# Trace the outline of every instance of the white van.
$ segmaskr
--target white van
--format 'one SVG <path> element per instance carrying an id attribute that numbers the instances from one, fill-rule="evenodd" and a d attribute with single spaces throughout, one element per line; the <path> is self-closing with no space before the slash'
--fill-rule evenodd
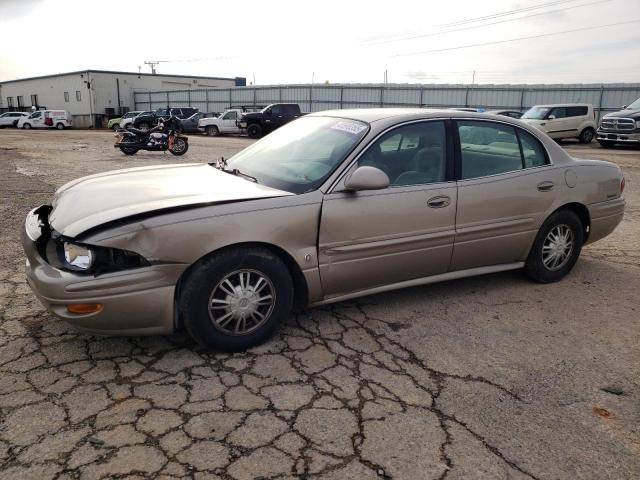
<path id="1" fill-rule="evenodd" d="M 56 128 L 60 130 L 72 127 L 72 119 L 68 112 L 63 110 L 41 110 L 32 113 L 27 117 L 20 118 L 17 125 L 18 128 L 28 129 L 33 128 Z"/>
<path id="2" fill-rule="evenodd" d="M 582 143 L 589 143 L 595 138 L 596 128 L 595 113 L 592 104 L 553 104 L 551 105 L 537 105 L 532 107 L 524 113 L 520 119 L 525 122 L 533 125 L 547 133 L 550 137 L 555 139 L 576 138 Z"/>

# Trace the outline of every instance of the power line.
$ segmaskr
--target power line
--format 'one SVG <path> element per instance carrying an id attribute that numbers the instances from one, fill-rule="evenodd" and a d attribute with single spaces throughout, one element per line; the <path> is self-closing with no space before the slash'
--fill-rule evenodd
<path id="1" fill-rule="evenodd" d="M 598 25 L 580 28 L 562 31 L 528 36 L 504 40 L 481 43 L 464 45 L 459 46 L 428 50 L 401 54 L 391 55 L 390 58 L 411 56 L 439 52 L 449 51 L 470 48 L 501 44 L 525 40 L 545 37 L 582 31 L 599 29 L 628 24 L 636 23 L 640 22 L 640 18 L 634 20 L 602 25 Z"/>
<path id="2" fill-rule="evenodd" d="M 436 36 L 467 30 L 481 28 L 493 25 L 515 21 L 537 16 L 542 16 L 561 11 L 568 10 L 579 7 L 583 7 L 597 4 L 610 2 L 615 0 L 598 0 L 590 2 L 571 6 L 548 11 L 535 13 L 515 18 L 499 20 L 494 22 L 477 25 L 468 26 L 456 29 L 448 30 L 440 32 L 436 32 L 407 36 L 402 36 L 394 39 L 374 41 L 369 43 L 370 45 L 381 44 L 410 40 L 421 38 Z"/>
<path id="3" fill-rule="evenodd" d="M 488 15 L 454 22 L 443 24 L 437 25 L 435 26 L 442 27 L 447 27 L 470 23 L 475 23 L 479 21 L 501 17 L 538 9 L 550 6 L 554 6 L 556 5 L 570 3 L 577 0 L 556 0 L 558 1 L 549 2 L 544 4 L 540 4 L 532 6 L 501 12 L 496 13 Z"/>

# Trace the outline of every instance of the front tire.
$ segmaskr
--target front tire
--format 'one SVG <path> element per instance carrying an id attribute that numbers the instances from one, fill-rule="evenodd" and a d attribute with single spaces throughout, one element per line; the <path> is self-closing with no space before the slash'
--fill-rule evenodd
<path id="1" fill-rule="evenodd" d="M 593 128 L 589 127 L 587 127 L 580 133 L 579 140 L 580 143 L 585 144 L 591 143 L 595 136 L 595 132 Z"/>
<path id="2" fill-rule="evenodd" d="M 25 123 L 23 126 L 23 129 L 27 129 L 27 130 L 32 128 L 32 127 L 29 123 Z"/>
<path id="3" fill-rule="evenodd" d="M 210 136 L 214 137 L 219 135 L 219 130 L 217 126 L 208 126 L 206 130 L 207 135 Z"/>
<path id="4" fill-rule="evenodd" d="M 174 155 L 179 156 L 183 155 L 187 152 L 189 147 L 188 143 L 185 139 L 181 138 L 178 138 L 174 141 L 172 149 L 169 151 Z"/>
<path id="5" fill-rule="evenodd" d="M 112 125 L 112 130 L 116 131 L 117 130 L 121 127 L 120 126 L 117 122 L 116 124 Z"/>
<path id="6" fill-rule="evenodd" d="M 262 343 L 270 337 L 290 313 L 293 301 L 293 284 L 291 276 L 284 262 L 270 251 L 258 248 L 241 248 L 218 253 L 203 259 L 191 268 L 184 280 L 178 306 L 188 333 L 201 345 L 214 349 L 229 351 L 240 351 Z"/>
<path id="7" fill-rule="evenodd" d="M 247 133 L 249 137 L 250 138 L 255 139 L 259 139 L 262 135 L 262 129 L 260 125 L 254 124 L 252 124 L 247 127 Z"/>
<path id="8" fill-rule="evenodd" d="M 612 148 L 615 146 L 615 142 L 603 140 L 598 140 L 598 143 L 604 148 Z"/>
<path id="9" fill-rule="evenodd" d="M 530 278 L 539 283 L 548 283 L 558 281 L 568 274 L 578 260 L 584 239 L 584 227 L 578 216 L 570 210 L 559 210 L 550 216 L 544 223 L 540 229 L 529 254 L 525 266 L 525 271 Z"/>

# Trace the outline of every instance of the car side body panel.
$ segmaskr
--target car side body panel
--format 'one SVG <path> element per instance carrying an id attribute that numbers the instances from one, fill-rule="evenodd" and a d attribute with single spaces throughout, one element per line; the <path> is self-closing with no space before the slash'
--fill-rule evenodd
<path id="1" fill-rule="evenodd" d="M 28 261 L 27 275 L 34 291 L 50 311 L 89 332 L 117 334 L 169 333 L 174 328 L 174 299 L 181 279 L 191 265 L 206 256 L 226 248 L 245 245 L 262 245 L 284 256 L 300 275 L 293 277 L 308 294 L 307 303 L 316 305 L 402 287 L 522 267 L 539 226 L 557 209 L 568 204 L 578 204 L 587 208 L 591 222 L 588 243 L 610 234 L 623 217 L 624 199 L 620 193 L 621 171 L 614 163 L 572 159 L 561 147 L 534 127 L 505 117 L 501 120 L 531 132 L 543 145 L 552 161 L 551 165 L 456 182 L 404 187 L 409 203 L 389 202 L 393 189 L 359 192 L 357 196 L 344 192 L 344 177 L 353 170 L 357 159 L 372 141 L 388 129 L 412 121 L 437 118 L 469 118 L 469 112 L 383 109 L 359 111 L 336 111 L 312 114 L 358 119 L 370 122 L 369 133 L 320 188 L 309 193 L 258 198 L 229 197 L 213 204 L 182 205 L 184 209 L 149 211 L 147 215 L 108 219 L 105 224 L 96 215 L 88 222 L 69 221 L 68 237 L 86 244 L 129 250 L 147 258 L 151 266 L 93 276 L 58 270 L 45 263 L 23 231 L 23 242 Z M 66 314 L 65 305 L 77 301 L 103 303 L 104 311 L 82 316 Z M 427 200 L 443 193 L 451 199 L 452 211 L 428 209 Z M 555 184 L 551 195 L 540 195 L 531 189 L 545 180 Z M 84 199 L 107 211 L 106 200 L 87 195 Z M 71 182 L 62 189 L 80 189 L 83 181 Z M 472 118 L 497 121 L 495 116 L 474 114 Z M 424 200 L 425 219 L 415 221 Z M 229 182 L 250 180 L 217 176 Z M 452 223 L 452 213 L 457 209 L 457 222 Z M 141 194 L 132 192 L 131 199 Z"/>

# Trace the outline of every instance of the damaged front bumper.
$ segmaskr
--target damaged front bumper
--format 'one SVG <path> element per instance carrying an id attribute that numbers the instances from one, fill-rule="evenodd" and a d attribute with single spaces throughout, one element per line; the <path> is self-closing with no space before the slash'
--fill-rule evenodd
<path id="1" fill-rule="evenodd" d="M 29 285 L 38 299 L 50 312 L 72 324 L 79 329 L 93 334 L 128 335 L 168 334 L 174 332 L 174 299 L 175 285 L 186 266 L 173 264 L 159 264 L 97 275 L 75 273 L 55 268 L 46 261 L 39 246 L 40 236 L 47 233 L 49 227 L 45 218 L 48 212 L 39 207 L 27 215 L 21 237 L 26 257 L 26 275 Z M 91 313 L 71 313 L 68 305 L 84 305 L 100 305 L 99 310 Z"/>

